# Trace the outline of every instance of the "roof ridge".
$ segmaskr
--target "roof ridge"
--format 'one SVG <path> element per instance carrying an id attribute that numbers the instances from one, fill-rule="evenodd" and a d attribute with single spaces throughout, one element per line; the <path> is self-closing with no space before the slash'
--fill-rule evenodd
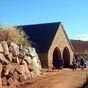
<path id="1" fill-rule="evenodd" d="M 62 22 L 48 22 L 50 23 L 46 22 L 47 23 L 41 23 L 29 24 L 24 24 L 19 26 L 29 26 L 40 25 L 52 24 L 56 24 L 56 23 L 60 24 Z"/>

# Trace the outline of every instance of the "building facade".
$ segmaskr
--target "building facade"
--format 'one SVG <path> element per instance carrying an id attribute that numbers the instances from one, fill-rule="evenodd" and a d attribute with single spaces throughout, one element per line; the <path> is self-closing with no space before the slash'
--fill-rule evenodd
<path id="1" fill-rule="evenodd" d="M 57 70 L 59 67 L 59 62 L 62 57 L 64 60 L 64 67 L 70 67 L 68 66 L 72 64 L 73 54 L 74 56 L 74 51 L 69 39 L 68 38 L 68 37 L 61 22 L 56 22 L 54 23 L 47 23 L 43 24 L 27 25 L 18 26 L 20 27 L 30 36 L 30 40 L 34 42 L 33 47 L 35 47 L 39 56 L 41 63 L 44 69 L 45 68 L 49 68 L 52 69 L 50 68 L 55 67 Z"/>

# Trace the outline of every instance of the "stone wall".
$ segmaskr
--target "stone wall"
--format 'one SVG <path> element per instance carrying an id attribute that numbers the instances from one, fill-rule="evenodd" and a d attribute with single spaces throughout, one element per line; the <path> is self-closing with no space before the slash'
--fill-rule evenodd
<path id="1" fill-rule="evenodd" d="M 59 49 L 61 53 L 61 57 L 63 57 L 63 52 L 65 47 L 67 47 L 69 51 L 70 57 L 70 61 L 69 65 L 72 64 L 73 54 L 72 48 L 69 42 L 69 40 L 66 34 L 65 33 L 64 29 L 63 28 L 61 24 L 58 29 L 55 37 L 54 38 L 52 43 L 48 52 L 48 67 L 52 67 L 52 62 L 53 64 L 52 60 L 53 62 L 53 53 L 55 48 L 58 47 L 58 49 Z"/>

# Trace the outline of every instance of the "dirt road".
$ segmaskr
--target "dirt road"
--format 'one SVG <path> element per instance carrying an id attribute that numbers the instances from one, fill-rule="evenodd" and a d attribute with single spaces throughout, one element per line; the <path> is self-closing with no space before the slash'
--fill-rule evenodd
<path id="1" fill-rule="evenodd" d="M 74 71 L 71 69 L 66 69 L 62 70 L 57 70 L 49 72 L 44 71 L 43 74 L 43 76 L 39 78 L 34 79 L 36 80 L 27 81 L 18 85 L 11 87 L 12 88 L 81 88 L 81 87 L 85 80 L 86 76 L 86 75 L 88 72 L 88 70 L 87 69 L 83 71 L 82 70 L 78 70 Z M 7 88 L 6 86 L 5 88 Z M 8 88 L 10 88 L 9 86 Z"/>

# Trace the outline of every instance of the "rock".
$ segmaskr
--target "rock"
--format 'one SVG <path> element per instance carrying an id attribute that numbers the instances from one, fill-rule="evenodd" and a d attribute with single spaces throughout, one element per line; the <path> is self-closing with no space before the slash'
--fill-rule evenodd
<path id="1" fill-rule="evenodd" d="M 31 73 L 30 71 L 30 78 L 32 79 L 37 77 L 37 76 L 33 70 Z"/>
<path id="2" fill-rule="evenodd" d="M 7 82 L 7 86 L 8 84 L 9 86 L 13 84 L 14 83 L 14 79 L 13 81 L 12 77 L 10 77 Z"/>
<path id="3" fill-rule="evenodd" d="M 34 68 L 33 64 L 29 64 L 28 67 L 29 71 L 33 71 L 34 69 Z"/>
<path id="4" fill-rule="evenodd" d="M 32 60 L 30 56 L 25 55 L 24 58 L 24 59 L 27 63 L 28 65 L 32 63 Z"/>
<path id="5" fill-rule="evenodd" d="M 3 46 L 4 54 L 6 55 L 10 54 L 9 53 L 8 45 L 6 41 L 2 41 L 4 42 L 1 42 L 2 48 Z"/>
<path id="6" fill-rule="evenodd" d="M 27 66 L 27 64 L 24 60 L 22 63 L 22 65 L 20 65 L 22 76 L 23 74 L 24 79 L 26 79 L 30 76 L 30 72 Z"/>
<path id="7" fill-rule="evenodd" d="M 18 56 L 14 56 L 12 59 L 13 62 L 15 63 L 20 64 L 20 62 Z"/>
<path id="8" fill-rule="evenodd" d="M 7 66 L 3 66 L 2 71 L 2 76 L 6 76 L 9 75 L 9 68 Z"/>
<path id="9" fill-rule="evenodd" d="M 14 68 L 12 64 L 13 63 L 11 63 L 7 65 L 8 70 L 9 68 L 9 73 L 12 74 L 13 74 L 14 70 Z"/>
<path id="10" fill-rule="evenodd" d="M 2 64 L 0 62 L 0 77 L 2 73 Z"/>
<path id="11" fill-rule="evenodd" d="M 14 71 L 13 76 L 14 81 L 17 81 L 15 82 L 19 81 L 19 75 L 17 71 Z"/>
<path id="12" fill-rule="evenodd" d="M 21 73 L 19 76 L 19 81 L 21 82 L 25 80 L 23 75 Z"/>
<path id="13" fill-rule="evenodd" d="M 5 65 L 9 63 L 9 62 L 5 57 L 3 53 L 0 53 L 0 63 L 1 61 L 2 65 Z"/>
<path id="14" fill-rule="evenodd" d="M 17 63 L 13 63 L 8 65 L 9 71 L 10 74 L 14 74 L 15 70 L 18 74 L 21 74 L 21 70 L 19 65 Z"/>
<path id="15" fill-rule="evenodd" d="M 10 71 L 12 70 L 14 73 L 15 71 L 19 74 L 23 74 L 21 72 L 20 65 L 16 63 L 12 63 L 12 67 Z"/>
<path id="16" fill-rule="evenodd" d="M 2 80 L 0 76 L 0 88 L 2 88 Z"/>
<path id="17" fill-rule="evenodd" d="M 13 56 L 11 52 L 8 54 L 8 58 L 11 63 L 12 61 Z"/>
<path id="18" fill-rule="evenodd" d="M 6 77 L 2 77 L 2 86 L 7 86 L 7 81 Z"/>
<path id="19" fill-rule="evenodd" d="M 8 78 L 7 83 L 7 85 L 12 85 L 19 81 L 19 76 L 17 72 L 15 71 L 12 75 L 12 76 Z"/>
<path id="20" fill-rule="evenodd" d="M 3 53 L 4 51 L 2 46 L 0 42 L 0 52 Z"/>
<path id="21" fill-rule="evenodd" d="M 19 54 L 19 46 L 17 45 L 13 42 L 11 42 L 9 47 L 10 53 L 11 51 L 14 56 L 20 55 Z"/>
<path id="22" fill-rule="evenodd" d="M 21 46 L 20 47 L 14 43 L 11 43 L 7 44 L 7 42 L 3 41 L 0 45 L 0 75 L 1 77 L 0 82 L 1 80 L 0 84 L 1 82 L 0 87 L 1 87 L 14 84 L 15 82 L 19 82 L 19 81 L 21 82 L 27 79 L 36 78 L 36 77 L 41 75 L 41 69 L 42 69 L 40 61 L 37 54 L 35 50 L 35 48 L 29 47 L 30 48 L 26 47 L 25 48 Z"/>

